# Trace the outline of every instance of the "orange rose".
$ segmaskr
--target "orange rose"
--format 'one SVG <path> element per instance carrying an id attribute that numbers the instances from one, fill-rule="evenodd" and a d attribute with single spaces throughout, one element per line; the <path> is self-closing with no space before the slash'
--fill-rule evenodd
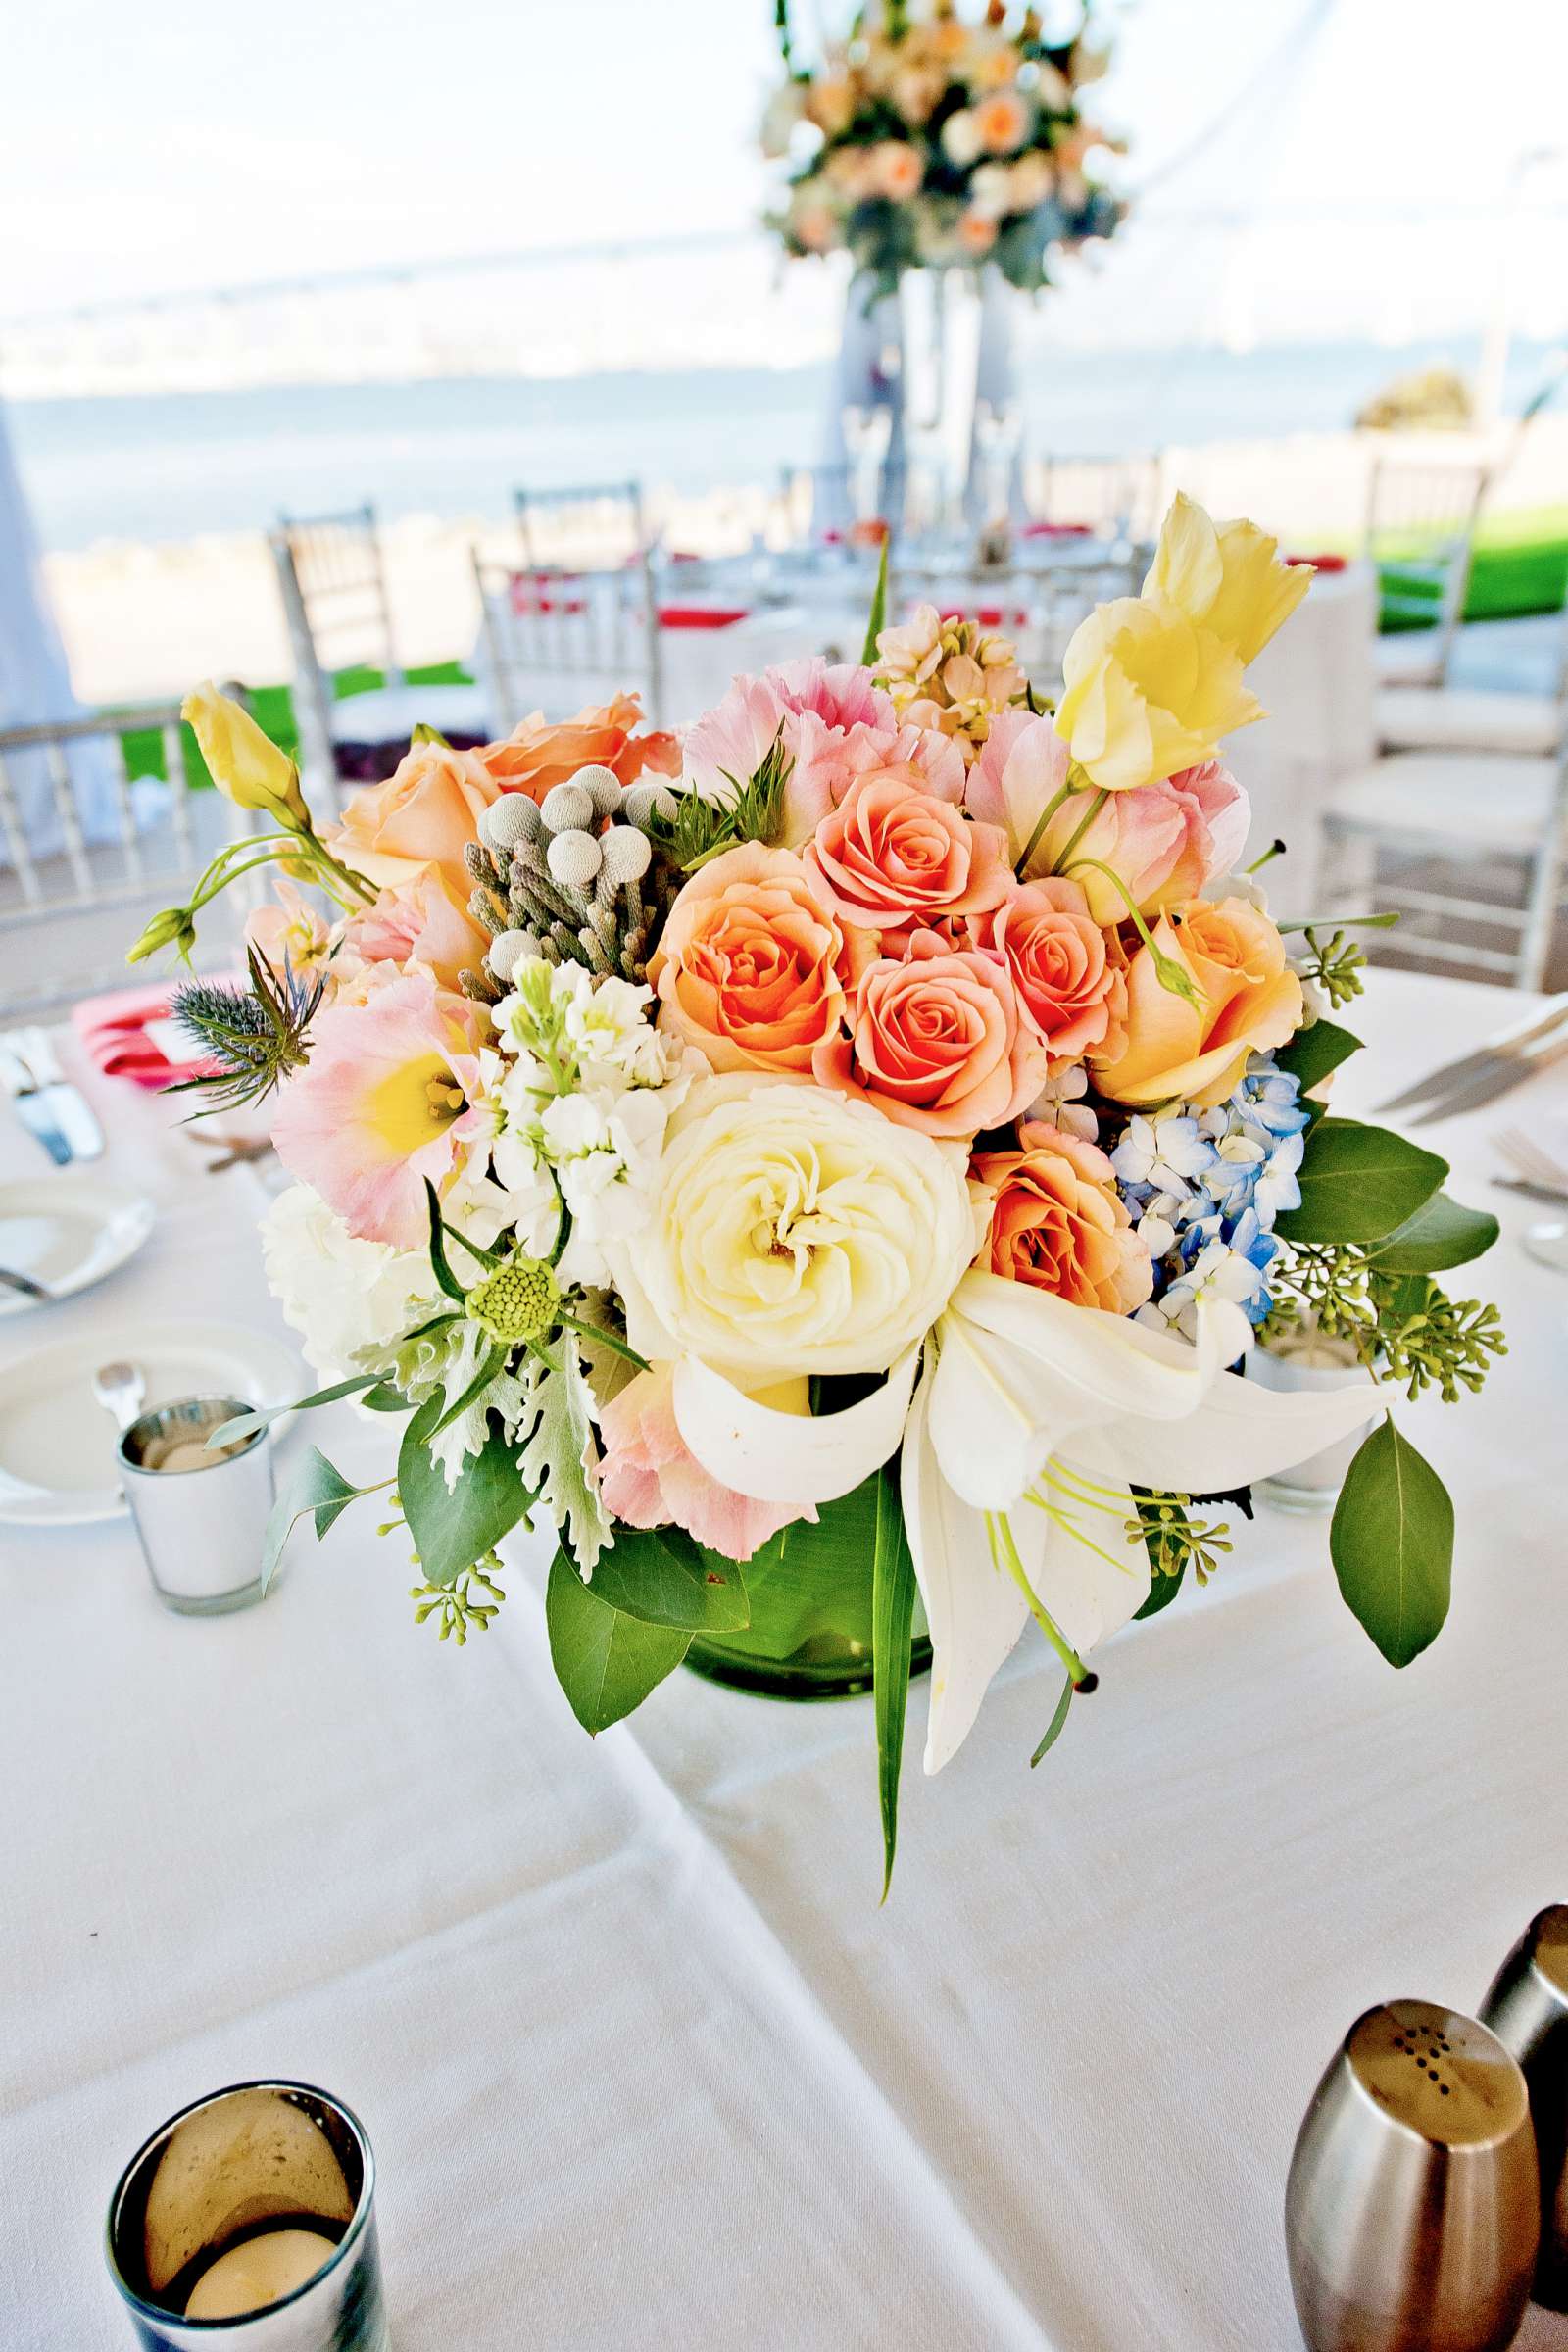
<path id="1" fill-rule="evenodd" d="M 1125 1042 L 1126 985 L 1119 956 L 1090 915 L 1086 894 L 1077 882 L 1065 877 L 1048 877 L 1025 886 L 975 926 L 980 941 L 1004 957 L 1013 982 L 1023 1019 L 1049 1049 L 1054 1064 L 1080 1059 L 1096 1047 L 1106 1056 L 1118 1054 Z"/>
<path id="2" fill-rule="evenodd" d="M 845 937 L 799 857 L 750 841 L 718 856 L 684 884 L 674 902 L 648 975 L 660 998 L 659 1026 L 698 1046 L 715 1070 L 809 1071 L 815 1046 L 839 1033 L 846 1003 L 838 966 L 845 954 Z"/>
<path id="3" fill-rule="evenodd" d="M 335 856 L 369 881 L 394 888 L 431 870 L 439 872 L 453 897 L 466 906 L 471 887 L 464 862 L 464 850 L 477 838 L 479 816 L 499 796 L 500 789 L 477 754 L 428 742 L 412 748 L 389 780 L 354 792 L 345 808 L 340 825 L 324 837 Z"/>
<path id="4" fill-rule="evenodd" d="M 976 1155 L 970 1173 L 995 1194 L 985 1263 L 996 1275 L 1047 1291 L 1072 1303 L 1128 1316 L 1149 1299 L 1152 1289 L 1152 1268 L 1148 1250 L 1132 1230 L 1128 1210 L 1118 1196 L 1111 1161 L 1095 1144 L 1046 1124 L 1025 1121 L 1018 1131 L 1021 1150 Z"/>
<path id="5" fill-rule="evenodd" d="M 901 938 L 935 919 L 982 912 L 999 905 L 1012 885 L 1006 836 L 1001 827 L 967 819 L 959 809 L 928 791 L 928 779 L 911 766 L 901 764 L 861 772 L 837 808 L 823 817 L 804 855 L 807 866 L 818 877 L 841 923 Z"/>
<path id="6" fill-rule="evenodd" d="M 1246 902 L 1232 897 L 1215 906 L 1194 901 L 1184 910 L 1161 916 L 1152 932 L 1155 947 L 1188 974 L 1197 996 L 1196 1004 L 1162 986 L 1150 948 L 1140 948 L 1127 969 L 1128 1014 L 1126 1049 L 1094 1072 L 1096 1086 L 1108 1099 L 1141 1107 L 1179 1098 L 1205 1108 L 1225 1101 L 1245 1071 L 1250 1053 L 1285 1044 L 1302 1023 L 1303 1004 L 1299 980 L 1287 964 L 1284 944 L 1274 923 Z"/>
<path id="7" fill-rule="evenodd" d="M 524 719 L 506 741 L 486 747 L 476 755 L 491 779 L 502 789 L 524 792 L 538 804 L 555 784 L 568 780 L 584 765 L 601 764 L 610 768 L 623 785 L 632 783 L 646 767 L 670 777 L 680 773 L 680 757 L 674 736 L 664 733 L 637 734 L 643 716 L 637 695 L 621 694 L 606 707 L 585 707 L 571 720 L 551 724 L 537 711 Z"/>
<path id="8" fill-rule="evenodd" d="M 1013 90 L 1002 90 L 988 97 L 974 110 L 975 127 L 983 148 L 992 155 L 1010 154 L 1022 145 L 1030 127 L 1031 114 L 1026 102 Z"/>
<path id="9" fill-rule="evenodd" d="M 1047 1050 L 1022 1021 L 1005 964 L 987 952 L 954 950 L 940 934 L 919 930 L 901 960 L 884 958 L 871 964 L 861 977 L 851 1014 L 852 1035 L 829 1038 L 815 1048 L 811 1067 L 817 1081 L 871 1102 L 891 1120 L 938 1136 L 967 1137 L 1016 1116 L 1038 1092 L 1047 1069 Z"/>

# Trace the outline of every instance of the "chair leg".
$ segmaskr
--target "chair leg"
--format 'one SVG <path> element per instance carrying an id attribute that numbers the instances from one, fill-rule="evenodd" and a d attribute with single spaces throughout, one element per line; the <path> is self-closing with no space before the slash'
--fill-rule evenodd
<path id="1" fill-rule="evenodd" d="M 1559 767 L 1557 789 L 1548 823 L 1531 863 L 1515 984 L 1518 988 L 1539 992 L 1544 981 L 1561 896 L 1562 858 L 1564 835 L 1564 804 L 1568 797 L 1568 764 Z"/>

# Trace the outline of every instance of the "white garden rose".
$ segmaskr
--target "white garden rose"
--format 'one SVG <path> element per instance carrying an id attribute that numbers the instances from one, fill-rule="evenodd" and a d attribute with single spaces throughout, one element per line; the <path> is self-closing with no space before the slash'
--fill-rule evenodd
<path id="1" fill-rule="evenodd" d="M 404 1250 L 350 1234 L 344 1224 L 311 1187 L 296 1184 L 275 1198 L 260 1226 L 266 1275 L 289 1324 L 302 1335 L 304 1355 L 313 1368 L 328 1382 L 353 1372 L 356 1349 L 394 1342 L 420 1319 L 419 1308 L 432 1305 L 440 1296 L 427 1251 Z"/>
<path id="2" fill-rule="evenodd" d="M 975 1252 L 975 1233 L 960 1153 L 842 1096 L 786 1081 L 738 1072 L 698 1085 L 668 1129 L 648 1224 L 616 1251 L 616 1278 L 625 1300 L 631 1344 L 650 1358 L 694 1355 L 750 1390 L 799 1375 L 884 1372 L 933 1324 Z"/>

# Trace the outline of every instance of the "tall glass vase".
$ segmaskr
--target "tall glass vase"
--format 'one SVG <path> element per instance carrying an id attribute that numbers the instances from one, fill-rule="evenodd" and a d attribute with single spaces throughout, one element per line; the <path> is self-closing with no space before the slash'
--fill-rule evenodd
<path id="1" fill-rule="evenodd" d="M 751 1623 L 743 1632 L 696 1636 L 686 1656 L 687 1667 L 708 1678 L 752 1692 L 797 1700 L 836 1698 L 872 1690 L 874 1479 L 842 1500 L 820 1506 L 818 1523 L 798 1522 L 783 1531 L 741 1568 L 751 1607 Z M 911 1673 L 929 1668 L 931 1649 L 924 1614 L 916 1595 L 911 1643 Z"/>

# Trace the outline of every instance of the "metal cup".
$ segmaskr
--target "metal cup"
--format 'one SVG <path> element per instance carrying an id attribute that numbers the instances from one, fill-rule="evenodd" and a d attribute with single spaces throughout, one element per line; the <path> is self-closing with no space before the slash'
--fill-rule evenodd
<path id="1" fill-rule="evenodd" d="M 1542 2210 L 1542 2244 L 1534 2290 L 1536 2300 L 1553 2310 L 1568 2311 L 1568 1904 L 1553 1904 L 1538 1914 L 1500 1971 L 1481 2007 L 1481 2018 L 1519 2063 L 1527 2083 L 1538 2149 Z"/>
<path id="2" fill-rule="evenodd" d="M 107 2224 L 107 2264 L 144 2352 L 389 2352 L 373 2207 L 374 2160 L 362 2127 L 346 2107 L 315 2087 L 284 2081 L 235 2084 L 198 2101 L 168 2120 L 132 2158 L 114 2191 Z M 281 2298 L 232 2317 L 185 2317 L 185 2308 L 200 2279 L 226 2257 L 284 2229 L 307 2230 L 333 2241 L 318 2270 Z"/>
<path id="3" fill-rule="evenodd" d="M 1298 2316 L 1310 2352 L 1501 2352 L 1514 2339 L 1528 2302 L 1539 2243 L 1540 2213 L 1535 2145 L 1524 2075 L 1498 2039 L 1478 2022 L 1427 2001 L 1399 2000 L 1372 2009 L 1356 2022 L 1319 2085 L 1297 2141 L 1286 2200 L 1288 2258 Z"/>
<path id="4" fill-rule="evenodd" d="M 220 1449 L 208 1449 L 207 1439 L 222 1423 L 252 1409 L 240 1399 L 197 1396 L 172 1401 L 143 1413 L 122 1433 L 117 1451 L 123 1487 L 155 1592 L 170 1609 L 188 1614 L 215 1614 L 241 1608 L 263 1598 L 266 1589 L 260 1573 L 261 1539 L 273 1499 L 273 1474 L 268 1431 L 260 1429 Z"/>

